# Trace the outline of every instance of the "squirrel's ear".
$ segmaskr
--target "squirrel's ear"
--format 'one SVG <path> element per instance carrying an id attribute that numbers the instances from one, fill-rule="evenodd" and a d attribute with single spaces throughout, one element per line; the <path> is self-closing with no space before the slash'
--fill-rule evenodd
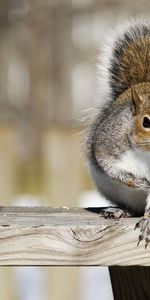
<path id="1" fill-rule="evenodd" d="M 143 101 L 142 100 L 142 99 L 136 90 L 134 86 L 131 86 L 131 92 L 132 108 L 132 114 L 135 115 L 139 112 L 140 108 L 141 105 Z"/>

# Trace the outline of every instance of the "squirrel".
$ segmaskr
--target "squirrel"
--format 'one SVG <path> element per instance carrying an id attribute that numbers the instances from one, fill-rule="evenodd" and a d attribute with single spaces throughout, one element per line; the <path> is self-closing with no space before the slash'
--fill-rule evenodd
<path id="1" fill-rule="evenodd" d="M 136 225 L 140 229 L 140 233 L 138 243 L 145 238 L 145 248 L 150 241 L 150 24 L 141 20 L 130 21 L 122 30 L 115 31 L 115 35 L 111 40 L 111 44 L 106 47 L 104 51 L 104 57 L 98 67 L 101 71 L 101 79 L 99 83 L 102 87 L 99 97 L 103 104 L 98 108 L 96 113 L 87 129 L 85 147 L 89 170 L 98 190 L 112 203 L 117 205 L 122 209 L 126 209 L 129 213 L 135 216 L 143 216 Z"/>

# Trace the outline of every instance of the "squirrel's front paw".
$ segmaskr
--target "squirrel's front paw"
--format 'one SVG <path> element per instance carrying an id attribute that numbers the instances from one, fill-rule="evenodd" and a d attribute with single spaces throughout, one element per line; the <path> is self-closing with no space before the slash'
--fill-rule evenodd
<path id="1" fill-rule="evenodd" d="M 104 218 L 109 219 L 118 219 L 120 218 L 129 217 L 130 215 L 127 211 L 120 208 L 114 207 L 107 207 L 109 208 L 105 208 L 103 212 L 103 214 Z"/>
<path id="2" fill-rule="evenodd" d="M 138 240 L 137 246 L 138 246 L 140 242 L 144 239 L 145 241 L 145 249 L 147 248 L 148 244 L 150 241 L 150 211 L 147 211 L 143 217 L 136 223 L 135 228 L 135 229 L 138 228 L 140 229 L 140 234 Z"/>

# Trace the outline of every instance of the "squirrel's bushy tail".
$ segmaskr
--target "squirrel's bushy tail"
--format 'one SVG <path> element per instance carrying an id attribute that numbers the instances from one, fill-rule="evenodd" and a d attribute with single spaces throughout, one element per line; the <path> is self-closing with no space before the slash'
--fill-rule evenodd
<path id="1" fill-rule="evenodd" d="M 111 94 L 111 98 L 115 99 L 127 89 L 132 85 L 144 82 L 150 82 L 150 24 L 140 21 L 132 22 L 123 30 L 114 37 L 112 45 L 110 45 L 111 49 L 111 53 L 109 51 L 109 59 L 107 59 L 107 64 L 104 63 L 102 68 L 106 71 L 107 77 L 107 85 Z"/>

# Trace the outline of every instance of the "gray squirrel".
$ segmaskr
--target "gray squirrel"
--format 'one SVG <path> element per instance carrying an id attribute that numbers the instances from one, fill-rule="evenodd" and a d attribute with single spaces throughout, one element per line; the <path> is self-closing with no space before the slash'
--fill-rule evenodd
<path id="1" fill-rule="evenodd" d="M 146 247 L 150 240 L 150 25 L 147 21 L 137 20 L 128 23 L 121 29 L 115 32 L 115 36 L 111 38 L 111 42 L 104 51 L 104 57 L 102 57 L 99 66 L 101 73 L 100 87 L 102 92 L 100 92 L 99 100 L 102 104 L 95 115 L 91 117 L 91 121 L 86 133 L 86 141 L 85 145 L 86 151 L 86 155 L 90 172 L 98 190 L 109 200 L 121 208 L 136 216 L 143 216 L 136 225 L 140 229 L 139 242 L 144 238 Z"/>

